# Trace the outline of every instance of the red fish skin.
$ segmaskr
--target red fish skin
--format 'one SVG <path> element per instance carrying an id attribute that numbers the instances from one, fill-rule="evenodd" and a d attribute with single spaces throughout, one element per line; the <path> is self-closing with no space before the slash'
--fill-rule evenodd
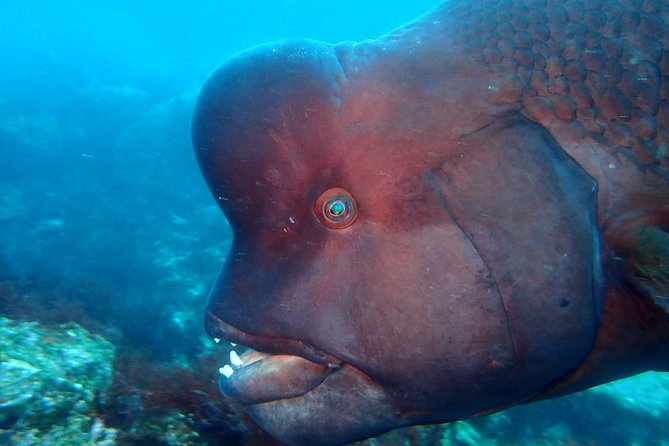
<path id="1" fill-rule="evenodd" d="M 608 285 L 605 294 L 600 326 L 592 353 L 570 377 L 540 397 L 567 393 L 646 370 L 669 370 L 669 321 L 663 311 L 625 282 L 621 272 L 620 248 L 628 246 L 629 233 L 645 225 L 669 230 L 669 4 L 665 2 L 628 2 L 608 0 L 551 2 L 547 1 L 505 1 L 489 0 L 474 3 L 465 1 L 445 3 L 412 27 L 398 30 L 395 38 L 406 32 L 430 48 L 431 39 L 444 38 L 451 43 L 454 52 L 484 68 L 490 85 L 487 106 L 509 108 L 544 126 L 566 152 L 576 160 L 597 182 L 597 220 L 602 240 L 601 253 Z"/>
<path id="2" fill-rule="evenodd" d="M 238 399 L 268 433 L 291 444 L 340 444 L 404 425 L 454 420 L 504 409 L 514 404 L 561 395 L 648 370 L 669 370 L 669 314 L 631 280 L 629 263 L 643 227 L 666 233 L 669 221 L 669 4 L 660 1 L 454 0 L 442 4 L 419 19 L 374 40 L 331 45 L 302 39 L 272 43 L 235 55 L 210 77 L 200 96 L 193 125 L 194 146 L 208 186 L 233 227 L 235 242 L 208 299 L 207 332 L 273 355 L 273 360 L 221 385 L 223 392 Z M 325 226 L 313 205 L 323 193 L 342 188 L 359 206 L 355 223 L 340 229 Z M 274 379 L 264 387 L 251 381 L 264 375 Z"/>

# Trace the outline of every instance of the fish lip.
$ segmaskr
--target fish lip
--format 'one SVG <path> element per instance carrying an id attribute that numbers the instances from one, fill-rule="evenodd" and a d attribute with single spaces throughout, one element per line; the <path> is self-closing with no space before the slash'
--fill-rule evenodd
<path id="1" fill-rule="evenodd" d="M 230 377 L 223 376 L 220 378 L 219 385 L 221 392 L 226 396 L 245 407 L 251 407 L 268 403 L 299 398 L 317 389 L 330 375 L 342 369 L 334 369 L 319 365 L 299 356 L 289 355 L 269 355 L 269 356 L 237 369 Z"/>
<path id="2" fill-rule="evenodd" d="M 327 353 L 312 346 L 300 340 L 247 333 L 235 327 L 224 321 L 210 310 L 207 308 L 205 320 L 205 331 L 211 336 L 215 338 L 222 338 L 234 343 L 238 343 L 251 348 L 256 351 L 278 355 L 290 355 L 299 356 L 320 365 L 333 369 L 341 367 L 344 363 L 344 361 L 331 354 Z"/>

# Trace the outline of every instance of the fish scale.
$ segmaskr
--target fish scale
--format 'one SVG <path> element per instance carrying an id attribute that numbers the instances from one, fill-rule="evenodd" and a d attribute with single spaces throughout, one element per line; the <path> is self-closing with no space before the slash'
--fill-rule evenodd
<path id="1" fill-rule="evenodd" d="M 643 164 L 669 181 L 669 77 L 662 75 L 669 72 L 669 33 L 665 30 L 669 15 L 669 4 L 660 1 L 636 2 L 607 1 L 604 10 L 601 2 L 566 1 L 562 3 L 539 1 L 526 2 L 492 1 L 464 2 L 442 6 L 457 17 L 448 22 L 454 26 L 447 36 L 464 47 L 492 73 L 502 73 L 507 77 L 491 100 L 497 103 L 518 102 L 527 116 L 554 131 L 567 125 L 580 138 L 591 136 L 612 145 L 639 164 Z"/>

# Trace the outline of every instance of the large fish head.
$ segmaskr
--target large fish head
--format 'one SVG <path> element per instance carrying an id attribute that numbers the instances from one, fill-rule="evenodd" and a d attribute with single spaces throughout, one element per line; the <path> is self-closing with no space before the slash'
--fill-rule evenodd
<path id="1" fill-rule="evenodd" d="M 220 382 L 223 393 L 241 404 L 272 435 L 291 444 L 337 444 L 369 436 L 402 425 L 455 419 L 494 410 L 528 398 L 575 367 L 592 346 L 596 320 L 595 287 L 596 241 L 592 209 L 594 184 L 541 127 L 508 113 L 498 119 L 483 109 L 466 73 L 446 65 L 432 66 L 419 76 L 414 67 L 370 44 L 331 46 L 302 39 L 260 46 L 232 57 L 209 78 L 201 92 L 193 123 L 194 146 L 205 179 L 232 227 L 235 241 L 208 299 L 206 322 L 208 334 L 262 351 L 242 355 L 243 366 Z"/>

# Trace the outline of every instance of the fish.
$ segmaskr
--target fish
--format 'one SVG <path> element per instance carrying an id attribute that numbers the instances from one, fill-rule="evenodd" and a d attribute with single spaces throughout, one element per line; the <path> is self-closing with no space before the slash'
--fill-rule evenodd
<path id="1" fill-rule="evenodd" d="M 232 228 L 233 243 L 208 297 L 204 324 L 208 335 L 239 344 L 219 383 L 222 394 L 241 405 L 269 435 L 292 445 L 340 445 L 403 426 L 451 421 L 499 411 L 514 405 L 560 396 L 648 370 L 669 371 L 669 4 L 661 0 L 449 0 L 411 22 L 373 40 L 332 44 L 306 39 L 289 39 L 259 45 L 229 57 L 204 81 L 192 120 L 193 147 L 204 179 Z"/>

